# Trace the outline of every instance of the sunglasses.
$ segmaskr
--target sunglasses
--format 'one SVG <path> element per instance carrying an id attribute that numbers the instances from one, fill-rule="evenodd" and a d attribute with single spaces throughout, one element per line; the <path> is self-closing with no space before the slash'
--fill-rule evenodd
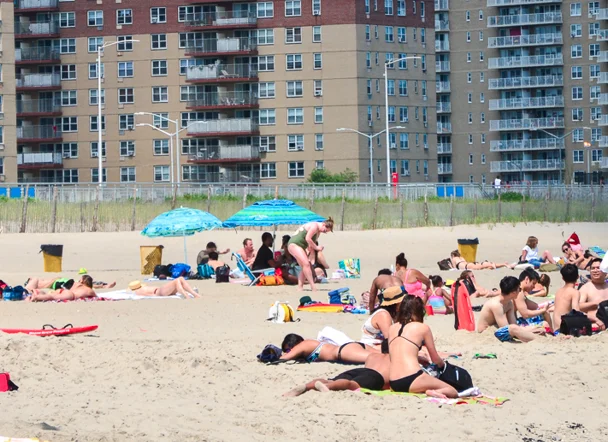
<path id="1" fill-rule="evenodd" d="M 561 250 L 563 251 L 562 252 L 566 253 L 567 251 L 568 253 L 569 248 L 565 248 Z"/>

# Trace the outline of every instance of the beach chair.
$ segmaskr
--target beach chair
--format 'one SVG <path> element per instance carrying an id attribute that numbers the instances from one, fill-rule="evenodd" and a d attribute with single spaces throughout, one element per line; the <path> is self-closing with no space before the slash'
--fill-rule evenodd
<path id="1" fill-rule="evenodd" d="M 274 269 L 272 268 L 265 269 L 253 271 L 246 265 L 241 256 L 237 253 L 233 252 L 232 255 L 236 260 L 238 269 L 242 271 L 250 280 L 248 286 L 252 286 L 256 284 L 264 273 L 271 270 L 274 271 Z"/>

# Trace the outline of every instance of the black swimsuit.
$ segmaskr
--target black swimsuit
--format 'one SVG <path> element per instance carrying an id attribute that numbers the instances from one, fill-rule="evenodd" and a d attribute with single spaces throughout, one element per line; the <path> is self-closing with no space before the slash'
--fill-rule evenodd
<path id="1" fill-rule="evenodd" d="M 408 392 L 414 380 L 424 373 L 423 370 L 420 370 L 415 373 L 411 375 L 395 380 L 391 380 L 389 383 L 392 391 L 399 392 Z M 405 324 L 403 324 L 399 331 L 398 335 L 389 342 L 389 346 L 396 338 L 401 338 L 409 342 L 421 350 L 423 344 L 418 345 L 412 341 L 405 337 L 401 336 L 404 328 Z"/>
<path id="2" fill-rule="evenodd" d="M 347 345 L 354 344 L 359 344 L 365 351 L 365 344 L 364 344 L 360 342 L 349 342 L 340 346 L 338 351 L 337 360 L 338 362 L 342 362 L 341 352 Z"/>

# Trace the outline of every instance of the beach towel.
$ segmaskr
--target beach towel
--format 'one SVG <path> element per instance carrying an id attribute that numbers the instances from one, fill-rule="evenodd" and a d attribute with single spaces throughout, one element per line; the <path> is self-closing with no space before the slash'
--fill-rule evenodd
<path id="1" fill-rule="evenodd" d="M 172 277 L 167 277 L 164 279 L 160 279 L 157 277 L 152 277 L 144 279 L 144 282 L 148 282 L 163 281 L 169 281 L 175 279 Z"/>
<path id="2" fill-rule="evenodd" d="M 352 258 L 339 261 L 339 268 L 344 271 L 345 278 L 360 278 L 360 260 L 357 258 Z"/>
<path id="3" fill-rule="evenodd" d="M 603 259 L 606 255 L 606 251 L 601 248 L 597 246 L 593 246 L 588 249 L 593 255 Z"/>
<path id="4" fill-rule="evenodd" d="M 375 391 L 364 389 L 360 389 L 361 392 L 369 395 L 382 396 L 408 396 L 443 405 L 461 405 L 465 404 L 472 405 L 490 405 L 498 407 L 502 405 L 510 399 L 501 397 L 493 397 L 481 395 L 470 397 L 462 397 L 455 399 L 442 399 L 430 397 L 424 394 L 404 393 L 396 392 L 389 390 Z"/>
<path id="5" fill-rule="evenodd" d="M 345 305 L 341 304 L 332 304 L 314 303 L 309 305 L 298 306 L 297 310 L 300 311 L 314 312 L 327 313 L 340 313 L 344 312 Z"/>
<path id="6" fill-rule="evenodd" d="M 317 338 L 318 341 L 321 342 L 329 343 L 333 345 L 340 346 L 347 343 L 353 342 L 355 341 L 350 338 L 343 332 L 328 326 L 326 326 L 318 333 Z"/>
<path id="7" fill-rule="evenodd" d="M 129 290 L 115 290 L 117 291 L 106 292 L 101 294 L 101 297 L 107 300 L 129 300 L 152 299 L 184 299 L 181 295 L 163 296 L 140 296 Z"/>

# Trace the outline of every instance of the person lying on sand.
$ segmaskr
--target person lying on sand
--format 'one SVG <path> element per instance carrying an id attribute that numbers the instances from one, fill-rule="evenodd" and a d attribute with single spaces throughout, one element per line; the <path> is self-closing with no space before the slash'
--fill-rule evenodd
<path id="1" fill-rule="evenodd" d="M 359 342 L 350 342 L 339 346 L 315 340 L 305 340 L 300 336 L 296 334 L 287 334 L 284 339 L 281 346 L 283 353 L 281 360 L 299 360 L 303 359 L 307 362 L 325 361 L 326 362 L 339 362 L 364 364 L 368 356 L 373 353 L 378 353 L 378 350 Z"/>
<path id="2" fill-rule="evenodd" d="M 516 278 L 512 276 L 506 276 L 500 282 L 500 287 L 501 291 L 500 295 L 489 300 L 483 305 L 477 324 L 477 332 L 481 333 L 492 326 L 496 326 L 495 337 L 502 342 L 511 342 L 515 337 L 522 342 L 528 342 L 534 340 L 540 335 L 545 335 L 545 330 L 541 327 L 521 327 L 516 324 L 514 301 L 520 293 L 520 281 Z"/>
<path id="3" fill-rule="evenodd" d="M 393 275 L 389 269 L 383 269 L 378 272 L 378 276 L 373 281 L 369 293 L 369 303 L 368 307 L 371 315 L 380 307 L 376 304 L 381 304 L 384 297 L 384 293 L 387 289 L 391 291 L 390 297 L 393 298 L 396 294 L 401 293 L 402 295 L 406 294 L 403 282 L 399 277 Z M 377 302 L 378 297 L 380 302 Z"/>
<path id="4" fill-rule="evenodd" d="M 582 312 L 586 312 L 590 320 L 594 322 L 603 330 L 606 328 L 604 323 L 600 320 L 598 320 L 596 314 L 600 303 L 604 301 L 608 300 L 608 283 L 606 282 L 607 274 L 601 270 L 601 266 L 602 260 L 599 258 L 595 258 L 591 261 L 590 270 L 591 280 L 580 288 L 580 309 Z"/>
<path id="5" fill-rule="evenodd" d="M 159 287 L 142 285 L 140 281 L 134 281 L 129 284 L 128 289 L 139 296 L 170 296 L 178 294 L 187 298 L 192 297 L 197 298 L 201 297 L 183 277 L 179 277 L 167 282 Z"/>
<path id="6" fill-rule="evenodd" d="M 580 292 L 574 287 L 578 281 L 579 272 L 575 264 L 566 264 L 560 271 L 565 285 L 556 291 L 555 300 L 555 305 L 553 313 L 553 324 L 555 330 L 559 330 L 561 323 L 561 317 L 571 312 L 571 310 L 579 310 Z"/>
<path id="7" fill-rule="evenodd" d="M 33 290 L 40 289 L 49 289 L 56 290 L 60 288 L 70 289 L 74 283 L 73 279 L 63 277 L 57 278 L 46 279 L 31 277 L 25 282 L 25 288 L 30 294 Z M 100 289 L 113 288 L 116 284 L 116 282 L 108 283 L 97 281 L 93 281 L 93 289 Z M 90 275 L 83 274 L 81 277 L 80 282 L 82 282 L 84 277 Z"/>
<path id="8" fill-rule="evenodd" d="M 495 269 L 503 267 L 507 267 L 513 269 L 516 264 L 503 263 L 499 263 L 491 262 L 486 260 L 481 263 L 475 262 L 469 263 L 463 258 L 458 250 L 453 250 L 450 255 L 450 261 L 453 268 L 460 270 L 474 270 Z"/>
<path id="9" fill-rule="evenodd" d="M 552 324 L 551 312 L 553 311 L 553 303 L 546 303 L 541 305 L 527 298 L 539 280 L 539 275 L 535 270 L 528 268 L 521 272 L 519 277 L 520 285 L 520 291 L 514 302 L 515 310 L 521 317 L 516 321 L 520 326 L 539 325 L 553 329 Z"/>
<path id="10" fill-rule="evenodd" d="M 471 270 L 464 270 L 460 275 L 459 280 L 469 280 L 475 289 L 475 291 L 469 295 L 473 298 L 480 297 L 493 297 L 498 295 L 501 292 L 495 288 L 488 290 L 480 286 L 476 281 L 475 276 Z"/>
<path id="11" fill-rule="evenodd" d="M 39 289 L 33 289 L 31 292 L 31 296 L 26 297 L 26 301 L 33 302 L 39 302 L 55 300 L 73 300 L 93 297 L 97 296 L 93 289 L 93 281 L 90 275 L 84 275 L 81 279 L 73 284 L 70 289 L 63 288 L 59 288 L 46 293 Z"/>

